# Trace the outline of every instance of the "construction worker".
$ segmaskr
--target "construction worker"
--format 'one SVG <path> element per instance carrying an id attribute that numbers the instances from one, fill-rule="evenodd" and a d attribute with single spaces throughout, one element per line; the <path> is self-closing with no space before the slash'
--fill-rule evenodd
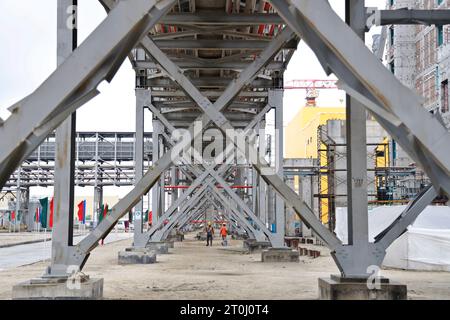
<path id="1" fill-rule="evenodd" d="M 222 238 L 222 246 L 227 246 L 227 236 L 228 232 L 226 226 L 226 225 L 224 222 L 220 230 L 220 234 Z"/>
<path id="2" fill-rule="evenodd" d="M 206 228 L 207 238 L 207 242 L 206 246 L 212 246 L 212 241 L 214 233 L 214 229 L 210 222 L 208 222 L 208 224 Z"/>

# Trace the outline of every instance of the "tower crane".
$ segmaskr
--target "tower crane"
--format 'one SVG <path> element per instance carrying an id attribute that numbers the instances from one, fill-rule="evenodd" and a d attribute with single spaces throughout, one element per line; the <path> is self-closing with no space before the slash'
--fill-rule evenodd
<path id="1" fill-rule="evenodd" d="M 286 90 L 306 90 L 306 106 L 316 107 L 316 100 L 319 96 L 319 90 L 330 89 L 338 90 L 338 88 L 336 84 L 337 80 L 333 79 L 322 80 L 318 79 L 299 79 L 295 80 L 291 80 L 286 82 L 284 88 Z"/>

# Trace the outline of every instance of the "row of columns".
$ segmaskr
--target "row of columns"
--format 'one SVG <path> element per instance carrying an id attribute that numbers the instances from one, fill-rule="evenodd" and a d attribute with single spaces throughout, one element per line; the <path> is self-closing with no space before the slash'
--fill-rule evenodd
<path id="1" fill-rule="evenodd" d="M 272 245 L 279 248 L 284 247 L 285 227 L 285 208 L 284 201 L 276 195 L 272 187 L 268 187 L 263 178 L 253 169 L 236 167 L 235 176 L 235 183 L 239 185 L 246 183 L 253 185 L 251 190 L 252 202 L 250 206 L 255 214 L 275 235 Z M 136 167 L 136 182 L 143 176 L 143 146 L 145 109 L 151 101 L 151 91 L 143 88 L 136 88 L 136 146 L 135 151 Z M 275 136 L 277 149 L 274 163 L 278 176 L 283 177 L 283 98 L 283 90 L 272 90 L 269 95 L 269 103 L 275 107 Z M 153 214 L 153 224 L 157 223 L 159 218 L 165 213 L 166 206 L 165 183 L 165 174 L 160 177 L 159 182 L 154 185 L 149 196 L 149 210 L 151 202 L 151 210 Z M 163 156 L 165 148 L 163 135 L 165 128 L 159 119 L 153 119 L 153 163 Z M 143 199 L 134 207 L 135 215 L 135 239 L 141 236 L 143 231 L 142 225 Z M 170 183 L 176 187 L 179 183 L 179 171 L 178 167 L 173 167 L 165 173 L 170 175 Z M 166 200 L 171 206 L 178 198 L 179 189 L 173 188 L 171 197 Z M 266 149 L 265 137 L 260 138 L 261 143 L 260 148 Z M 265 121 L 260 121 L 257 129 L 265 126 Z M 245 216 L 243 209 L 238 207 L 240 215 Z M 238 192 L 243 200 L 244 192 Z M 213 211 L 210 207 L 208 211 Z"/>
<path id="2" fill-rule="evenodd" d="M 56 135 L 55 196 L 55 212 L 53 232 L 54 240 L 52 244 L 52 263 L 47 272 L 49 276 L 53 276 L 67 273 L 63 264 L 73 245 L 74 190 L 76 115 L 74 112 L 57 130 Z M 274 225 L 274 238 L 272 245 L 278 247 L 284 247 L 285 221 L 284 201 L 276 194 L 270 186 L 268 189 L 262 177 L 251 177 L 254 189 L 253 209 L 257 209 L 257 217 L 270 227 Z M 60 0 L 58 4 L 58 65 L 62 64 L 77 47 L 76 10 L 77 0 Z M 136 182 L 143 176 L 144 138 L 144 111 L 150 96 L 150 91 L 143 89 L 136 89 L 136 135 L 135 150 Z M 279 176 L 283 177 L 283 90 L 272 90 L 269 95 L 269 102 L 275 109 L 276 147 L 275 166 Z M 153 215 L 153 223 L 157 223 L 159 217 L 163 215 L 165 210 L 165 175 L 162 174 L 159 182 L 151 189 L 151 203 Z M 162 136 L 164 128 L 160 121 L 153 120 L 153 164 L 163 155 L 165 149 Z M 142 234 L 143 202 L 142 197 L 134 209 L 135 213 L 135 231 L 137 235 Z M 100 208 L 103 201 L 103 189 L 96 185 L 94 199 L 96 209 Z M 176 167 L 170 170 L 171 181 L 174 185 L 178 184 Z M 170 201 L 175 202 L 179 192 L 175 188 Z M 241 207 L 241 215 L 244 217 Z M 255 194 L 259 192 L 259 197 Z"/>

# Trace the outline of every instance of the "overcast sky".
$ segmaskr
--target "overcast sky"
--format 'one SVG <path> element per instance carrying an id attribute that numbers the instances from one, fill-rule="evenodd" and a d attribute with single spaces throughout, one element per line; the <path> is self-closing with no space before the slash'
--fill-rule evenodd
<path id="1" fill-rule="evenodd" d="M 1 45 L 0 56 L 0 117 L 7 118 L 9 114 L 7 108 L 35 90 L 56 68 L 56 0 L 0 0 L 0 41 Z M 100 87 L 101 94 L 79 109 L 77 116 L 77 131 L 134 131 L 135 108 L 134 85 L 134 73 L 127 59 L 111 83 Z M 285 74 L 285 81 L 296 79 L 326 79 L 326 76 L 311 50 L 302 41 Z M 79 34 L 79 45 L 107 15 L 97 0 L 79 0 L 79 18 L 78 22 Z M 284 114 L 285 127 L 305 103 L 305 92 L 298 90 L 287 90 L 285 94 Z M 342 106 L 345 96 L 343 92 L 335 90 L 321 90 L 318 102 L 318 106 Z M 342 17 L 344 13 L 344 0 L 330 0 L 331 4 Z M 385 0 L 367 0 L 365 5 L 385 7 Z M 151 131 L 151 121 L 147 121 L 146 130 Z M 367 35 L 369 45 L 372 37 Z"/>
<path id="2" fill-rule="evenodd" d="M 32 92 L 49 76 L 56 66 L 56 0 L 40 0 L 38 6 L 36 0 L 0 0 L 0 42 L 2 46 L 0 53 L 0 117 L 7 118 L 8 114 L 6 108 Z M 130 131 L 134 129 L 134 73 L 127 59 L 111 84 L 101 86 L 101 94 L 83 107 L 79 109 L 77 129 L 81 131 L 97 130 L 102 131 Z M 301 43 L 291 62 L 285 75 L 285 81 L 296 79 L 322 79 L 326 77 L 314 55 L 306 45 Z M 79 0 L 79 44 L 83 41 L 107 15 L 96 0 Z M 286 91 L 285 98 L 285 126 L 304 104 L 305 91 Z M 343 104 L 344 93 L 332 90 L 322 90 L 317 104 L 324 106 L 338 106 Z M 343 15 L 343 0 L 331 0 L 332 5 L 341 16 Z M 384 6 L 385 0 L 366 1 L 368 6 Z M 372 40 L 369 35 L 368 41 Z"/>

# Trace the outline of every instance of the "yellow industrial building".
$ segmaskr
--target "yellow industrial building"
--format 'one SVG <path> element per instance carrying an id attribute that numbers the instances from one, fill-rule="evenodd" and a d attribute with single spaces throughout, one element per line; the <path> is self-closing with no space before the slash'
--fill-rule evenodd
<path id="1" fill-rule="evenodd" d="M 288 125 L 286 129 L 286 137 L 285 158 L 318 158 L 317 131 L 319 126 L 325 124 L 329 120 L 345 120 L 345 107 L 322 107 L 304 106 Z"/>
<path id="2" fill-rule="evenodd" d="M 320 168 L 317 194 L 321 195 L 318 201 L 320 219 L 326 225 L 329 221 L 329 205 L 330 199 L 326 197 L 329 193 L 329 185 L 328 174 L 329 166 L 326 146 L 322 141 L 318 141 L 319 137 L 318 132 L 319 127 L 325 125 L 330 120 L 345 120 L 346 116 L 346 112 L 345 107 L 327 107 L 305 106 L 298 113 L 288 125 L 286 129 L 286 151 L 285 158 L 295 158 L 318 159 Z M 389 155 L 389 150 L 390 138 L 386 136 L 379 140 L 380 145 L 374 148 L 374 162 L 373 166 L 376 168 L 385 168 L 390 166 Z M 386 187 L 387 182 L 385 177 L 376 177 L 375 183 L 377 187 L 382 186 Z M 295 176 L 294 181 L 295 188 L 298 193 L 299 178 Z"/>
<path id="3" fill-rule="evenodd" d="M 346 111 L 345 107 L 328 107 L 304 106 L 288 125 L 286 129 L 286 149 L 285 158 L 302 158 L 317 159 L 319 151 L 318 140 L 318 129 L 320 125 L 325 125 L 328 120 L 345 120 L 346 116 Z M 321 207 L 321 219 L 323 223 L 328 223 L 328 206 L 327 199 L 321 199 L 319 203 Z M 328 188 L 328 179 L 324 176 L 321 180 L 321 189 L 319 193 L 325 192 Z M 320 167 L 326 167 L 326 157 L 320 157 Z M 298 192 L 298 177 L 295 177 L 294 184 Z"/>

